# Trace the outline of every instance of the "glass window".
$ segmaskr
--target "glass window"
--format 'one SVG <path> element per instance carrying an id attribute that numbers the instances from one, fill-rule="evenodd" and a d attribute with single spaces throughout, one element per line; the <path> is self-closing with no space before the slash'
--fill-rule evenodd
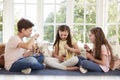
<path id="1" fill-rule="evenodd" d="M 37 0 L 26 0 L 26 3 L 37 3 Z"/>
<path id="2" fill-rule="evenodd" d="M 56 0 L 56 3 L 65 3 L 67 1 L 65 0 Z"/>
<path id="3" fill-rule="evenodd" d="M 83 42 L 84 43 L 89 43 L 89 40 L 87 34 L 89 33 L 86 33 L 90 31 L 88 30 L 96 26 L 96 2 L 95 4 L 96 0 L 75 0 L 74 7 L 74 23 L 73 21 L 74 25 L 73 28 L 74 34 L 73 34 L 76 40 L 79 41 Z"/>
<path id="4" fill-rule="evenodd" d="M 116 16 L 117 17 L 117 2 L 113 2 L 113 3 L 108 3 L 108 23 L 116 23 L 117 20 Z M 114 1 L 114 0 L 113 0 Z M 112 2 L 112 1 L 111 2 Z"/>
<path id="5" fill-rule="evenodd" d="M 84 26 L 82 25 L 74 25 L 73 29 L 74 27 L 73 36 L 75 40 L 83 42 L 84 40 L 84 36 L 83 38 L 84 34 Z"/>
<path id="6" fill-rule="evenodd" d="M 44 22 L 47 23 L 53 23 L 54 21 L 54 5 L 44 5 Z"/>
<path id="7" fill-rule="evenodd" d="M 64 5 L 56 5 L 56 23 L 66 23 L 66 6 Z"/>
<path id="8" fill-rule="evenodd" d="M 75 4 L 74 9 L 74 23 L 84 23 L 84 6 L 83 5 Z"/>
<path id="9" fill-rule="evenodd" d="M 44 40 L 47 41 L 48 41 L 52 43 L 54 38 L 54 26 L 52 25 L 45 25 L 44 28 Z"/>
<path id="10" fill-rule="evenodd" d="M 86 23 L 94 23 L 95 25 L 96 21 L 96 6 L 94 5 L 90 5 L 86 6 Z"/>
<path id="11" fill-rule="evenodd" d="M 108 37 L 115 35 L 116 35 L 116 25 L 110 25 L 106 28 L 108 28 Z"/>
<path id="12" fill-rule="evenodd" d="M 14 0 L 14 25 L 15 35 L 17 32 L 17 28 L 16 24 L 18 21 L 19 20 L 22 18 L 24 18 L 28 19 L 35 24 L 35 26 L 33 29 L 33 35 L 35 30 L 36 32 L 35 28 L 36 29 L 35 27 L 36 27 L 37 21 L 37 0 Z"/>
<path id="13" fill-rule="evenodd" d="M 0 0 L 0 42 L 4 41 L 3 40 L 2 36 L 4 35 L 2 35 L 3 25 L 3 0 Z"/>
<path id="14" fill-rule="evenodd" d="M 118 31 L 119 43 L 120 45 L 120 26 L 119 24 Z"/>
<path id="15" fill-rule="evenodd" d="M 116 35 L 118 35 L 119 39 L 119 43 L 120 41 L 120 4 L 119 0 L 107 0 L 107 4 L 105 5 L 109 6 L 107 8 L 107 13 L 108 17 L 107 22 L 107 32 L 108 30 L 107 36 L 110 37 Z M 117 29 L 118 29 L 118 30 L 117 31 Z"/>
<path id="16" fill-rule="evenodd" d="M 53 43 L 55 38 L 56 32 L 58 25 L 65 24 L 66 24 L 66 0 L 44 0 L 44 6 L 43 4 L 44 10 L 43 8 L 44 12 L 43 14 L 44 16 L 43 15 L 44 22 L 44 40 L 49 42 Z"/>
<path id="17" fill-rule="evenodd" d="M 56 1 L 54 0 L 44 0 L 44 3 L 54 3 Z"/>
<path id="18" fill-rule="evenodd" d="M 14 3 L 25 3 L 25 0 L 14 0 Z"/>

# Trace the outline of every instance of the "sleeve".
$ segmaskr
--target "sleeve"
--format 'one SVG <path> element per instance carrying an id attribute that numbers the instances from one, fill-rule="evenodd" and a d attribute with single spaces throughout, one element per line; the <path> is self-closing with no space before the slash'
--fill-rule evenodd
<path id="1" fill-rule="evenodd" d="M 72 38 L 72 45 L 76 44 L 78 42 L 76 40 Z"/>
<path id="2" fill-rule="evenodd" d="M 8 43 L 9 44 L 11 48 L 17 48 L 18 44 L 23 41 L 17 36 L 12 36 L 14 37 L 11 37 Z"/>

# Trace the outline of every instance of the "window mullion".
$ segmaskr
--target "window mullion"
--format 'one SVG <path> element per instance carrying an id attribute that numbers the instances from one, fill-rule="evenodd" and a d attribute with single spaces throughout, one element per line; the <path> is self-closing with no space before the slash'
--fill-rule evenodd
<path id="1" fill-rule="evenodd" d="M 73 21 L 74 17 L 73 19 L 74 15 L 74 0 L 65 0 L 67 1 L 66 6 L 67 10 L 66 8 L 66 23 L 69 27 L 70 26 L 72 32 L 73 28 L 73 23 L 74 19 Z"/>
<path id="2" fill-rule="evenodd" d="M 44 10 L 43 12 L 44 7 L 42 6 L 44 6 L 43 1 L 45 0 L 37 0 L 37 26 L 36 27 L 37 31 L 40 35 L 38 39 L 39 41 L 43 41 L 44 34 L 44 30 L 43 17 L 44 15 L 43 14 Z"/>
<path id="3" fill-rule="evenodd" d="M 86 41 L 85 38 L 86 40 L 86 0 L 84 3 L 84 29 L 83 36 L 84 40 L 83 38 L 83 43 L 87 42 Z"/>
<path id="4" fill-rule="evenodd" d="M 4 25 L 3 30 L 3 42 L 7 42 L 10 37 L 14 34 L 14 29 L 13 25 L 14 27 L 13 20 L 14 20 L 13 15 L 13 0 L 4 0 L 3 5 L 4 6 L 3 9 L 3 27 Z"/>

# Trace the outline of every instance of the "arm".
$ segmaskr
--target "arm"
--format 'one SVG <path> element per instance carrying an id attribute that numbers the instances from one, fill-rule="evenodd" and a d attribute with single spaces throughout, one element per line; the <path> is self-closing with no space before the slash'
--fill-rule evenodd
<path id="1" fill-rule="evenodd" d="M 76 42 L 73 46 L 73 48 L 69 47 L 66 43 L 65 48 L 71 52 L 76 53 L 78 56 L 80 54 L 80 50 L 77 45 Z"/>
<path id="2" fill-rule="evenodd" d="M 93 52 L 86 43 L 84 46 L 84 49 L 87 51 L 85 52 L 92 53 Z"/>
<path id="3" fill-rule="evenodd" d="M 61 61 L 63 62 L 64 61 L 64 57 L 58 55 L 58 51 L 59 51 L 57 46 L 54 47 L 53 57 L 57 58 Z"/>
<path id="4" fill-rule="evenodd" d="M 101 60 L 95 59 L 91 54 L 87 52 L 86 55 L 86 57 L 92 61 L 93 61 L 98 64 L 103 65 L 105 65 L 106 59 L 106 55 L 102 54 L 101 56 Z"/>
<path id="5" fill-rule="evenodd" d="M 32 49 L 32 48 L 34 44 L 34 42 L 39 36 L 40 35 L 36 34 L 30 39 L 32 40 L 29 40 L 29 41 L 25 43 L 26 42 L 21 42 L 16 46 L 18 47 L 26 49 L 30 49 L 28 50 Z"/>
<path id="6" fill-rule="evenodd" d="M 27 57 L 31 56 L 34 52 L 30 50 L 26 52 L 23 54 L 23 57 Z"/>

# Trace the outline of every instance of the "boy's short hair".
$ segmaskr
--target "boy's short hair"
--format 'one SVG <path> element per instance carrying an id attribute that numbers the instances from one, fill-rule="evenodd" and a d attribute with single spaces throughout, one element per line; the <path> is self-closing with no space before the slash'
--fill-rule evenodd
<path id="1" fill-rule="evenodd" d="M 23 18 L 19 20 L 17 24 L 17 25 L 18 30 L 20 33 L 23 28 L 26 29 L 33 27 L 34 25 L 32 22 L 26 19 Z"/>

